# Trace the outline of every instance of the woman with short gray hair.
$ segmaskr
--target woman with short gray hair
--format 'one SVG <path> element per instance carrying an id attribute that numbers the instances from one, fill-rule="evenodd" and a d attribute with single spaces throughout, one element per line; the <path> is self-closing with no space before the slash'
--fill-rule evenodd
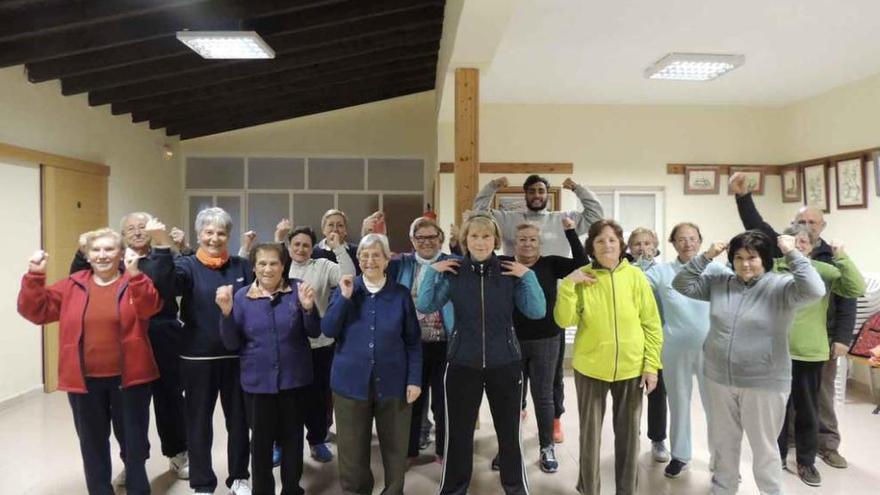
<path id="1" fill-rule="evenodd" d="M 217 485 L 217 479 L 212 468 L 211 454 L 213 434 L 213 412 L 219 395 L 226 422 L 227 432 L 228 476 L 225 483 L 233 495 L 250 495 L 251 491 L 248 483 L 249 441 L 240 376 L 239 355 L 225 349 L 220 336 L 221 311 L 215 302 L 217 289 L 231 285 L 233 292 L 253 282 L 253 272 L 248 261 L 228 254 L 228 241 L 232 223 L 230 215 L 222 209 L 214 207 L 199 211 L 195 221 L 198 249 L 194 255 L 178 257 L 175 261 L 175 293 L 181 297 L 180 317 L 184 324 L 180 369 L 185 398 L 185 410 L 190 467 L 190 487 L 197 493 L 213 493 Z"/>
<path id="2" fill-rule="evenodd" d="M 385 474 L 384 495 L 403 494 L 412 405 L 420 394 L 422 365 L 421 332 L 409 289 L 386 277 L 385 270 L 390 259 L 390 250 L 386 236 L 379 234 L 369 234 L 360 241 L 357 254 L 363 274 L 356 278 L 351 275 L 343 275 L 321 322 L 322 333 L 338 341 L 332 366 L 331 384 L 337 429 L 339 480 L 344 493 L 371 494 L 373 487 L 373 476 L 370 470 L 370 448 L 373 423 L 375 419 Z"/>

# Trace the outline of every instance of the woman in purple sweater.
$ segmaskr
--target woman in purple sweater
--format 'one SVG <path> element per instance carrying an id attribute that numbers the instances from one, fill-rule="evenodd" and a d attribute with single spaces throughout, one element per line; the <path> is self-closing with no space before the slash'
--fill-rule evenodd
<path id="1" fill-rule="evenodd" d="M 304 494 L 299 482 L 303 468 L 303 435 L 305 404 L 308 400 L 307 390 L 313 379 L 310 345 L 307 337 L 317 337 L 320 333 L 320 321 L 315 303 L 315 291 L 309 285 L 297 280 L 288 285 L 284 272 L 286 251 L 280 244 L 261 244 L 254 248 L 250 255 L 256 278 L 253 284 L 241 288 L 233 296 L 231 284 L 217 288 L 216 301 L 223 314 L 220 324 L 221 337 L 226 348 L 240 353 L 241 380 L 248 420 L 252 431 L 251 448 L 254 495 L 275 495 L 272 456 L 273 442 L 282 447 L 281 472 L 282 494 Z"/>

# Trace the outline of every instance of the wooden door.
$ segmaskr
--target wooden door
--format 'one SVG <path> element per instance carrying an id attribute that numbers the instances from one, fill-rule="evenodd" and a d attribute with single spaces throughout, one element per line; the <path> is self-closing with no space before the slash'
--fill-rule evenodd
<path id="1" fill-rule="evenodd" d="M 41 169 L 42 235 L 43 249 L 50 255 L 46 277 L 49 284 L 68 275 L 71 261 L 78 247 L 78 240 L 81 233 L 107 226 L 108 216 L 108 185 L 106 168 L 92 171 L 42 164 Z M 47 325 L 43 333 L 44 390 L 48 392 L 56 390 L 58 381 L 58 353 L 59 349 L 58 323 Z"/>

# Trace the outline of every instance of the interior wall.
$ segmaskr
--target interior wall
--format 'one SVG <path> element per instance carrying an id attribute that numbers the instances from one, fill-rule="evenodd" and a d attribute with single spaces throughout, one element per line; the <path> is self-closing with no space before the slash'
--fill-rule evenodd
<path id="1" fill-rule="evenodd" d="M 163 132 L 150 130 L 146 124 L 133 124 L 128 115 L 112 116 L 109 107 L 89 107 L 85 95 L 63 97 L 57 82 L 34 84 L 27 82 L 22 66 L 0 69 L 0 142 L 11 145 L 103 164 L 110 167 L 108 225 L 118 228 L 118 220 L 126 212 L 141 210 L 153 212 L 169 224 L 177 224 L 182 216 L 182 192 L 177 140 L 165 136 Z M 13 207 L 3 208 L 3 215 L 10 215 L 5 224 L 14 241 L 14 246 L 4 246 L 4 255 L 0 259 L 0 287 L 7 288 L 0 313 L 6 327 L 21 328 L 12 333 L 5 329 L 0 340 L 13 342 L 0 349 L 0 401 L 27 391 L 41 383 L 41 358 L 38 329 L 24 321 L 8 304 L 14 303 L 27 257 L 40 246 L 40 209 L 38 164 L 19 164 L 26 167 L 1 166 L 0 171 L 4 203 L 14 197 Z M 173 160 L 164 160 L 162 147 L 167 143 L 176 154 Z M 63 264 L 67 260 L 54 260 Z"/>
<path id="2" fill-rule="evenodd" d="M 183 155 L 334 156 L 420 158 L 425 160 L 425 196 L 430 197 L 436 163 L 436 120 L 434 91 L 420 93 L 299 118 L 183 141 L 181 147 Z"/>
<path id="3" fill-rule="evenodd" d="M 684 176 L 666 174 L 666 164 L 671 162 L 752 164 L 773 163 L 783 155 L 782 144 L 778 138 L 784 123 L 784 115 L 781 109 L 735 107 L 690 107 L 654 106 L 485 104 L 480 107 L 480 161 L 574 162 L 573 180 L 588 186 L 645 186 L 662 188 L 665 192 L 665 225 L 667 229 L 678 222 L 688 220 L 700 225 L 706 241 L 726 240 L 742 230 L 733 198 L 727 194 L 726 176 L 721 176 L 720 193 L 716 195 L 683 195 Z M 756 196 L 756 203 L 769 221 L 782 226 L 784 218 L 781 203 L 779 177 L 766 178 L 764 196 Z M 454 161 L 454 124 L 442 121 L 438 127 L 438 153 L 440 161 Z M 443 225 L 448 225 L 452 219 L 453 187 L 444 187 L 446 174 L 441 180 L 440 216 Z M 573 194 L 563 191 L 562 209 L 575 209 L 577 201 Z M 560 185 L 566 176 L 555 174 L 549 177 L 552 185 Z M 480 174 L 480 187 L 497 176 Z M 667 243 L 661 250 L 665 257 L 674 251 Z M 511 185 L 521 183 L 523 176 L 511 177 Z"/>

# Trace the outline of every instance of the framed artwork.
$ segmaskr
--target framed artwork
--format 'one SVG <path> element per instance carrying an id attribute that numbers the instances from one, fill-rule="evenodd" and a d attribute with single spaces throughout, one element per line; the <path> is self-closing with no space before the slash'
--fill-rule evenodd
<path id="1" fill-rule="evenodd" d="M 866 175 L 866 167 L 862 157 L 853 158 L 837 161 L 835 165 L 836 173 L 836 200 L 838 209 L 859 208 L 867 208 Z"/>
<path id="2" fill-rule="evenodd" d="M 817 207 L 827 213 L 829 212 L 829 190 L 827 180 L 827 170 L 828 166 L 827 162 L 820 162 L 811 164 L 804 165 L 802 169 L 803 177 L 804 201 L 804 205 Z"/>
<path id="3" fill-rule="evenodd" d="M 505 187 L 496 191 L 493 201 L 492 208 L 495 209 L 510 211 L 525 211 L 527 208 L 525 200 L 525 193 L 521 187 Z M 560 187 L 549 187 L 548 194 L 547 209 L 551 211 L 559 210 L 561 189 Z"/>
<path id="4" fill-rule="evenodd" d="M 801 171 L 799 166 L 791 166 L 781 168 L 781 177 L 782 201 L 785 203 L 796 202 L 800 202 L 802 197 L 802 192 Z"/>
<path id="5" fill-rule="evenodd" d="M 736 173 L 743 173 L 746 177 L 746 186 L 748 191 L 754 195 L 762 195 L 764 191 L 764 173 L 762 168 L 756 167 L 741 167 L 729 166 L 729 175 L 731 176 Z M 729 189 L 727 194 L 733 194 Z"/>
<path id="6" fill-rule="evenodd" d="M 719 171 L 717 167 L 687 166 L 685 170 L 684 194 L 719 194 Z"/>

